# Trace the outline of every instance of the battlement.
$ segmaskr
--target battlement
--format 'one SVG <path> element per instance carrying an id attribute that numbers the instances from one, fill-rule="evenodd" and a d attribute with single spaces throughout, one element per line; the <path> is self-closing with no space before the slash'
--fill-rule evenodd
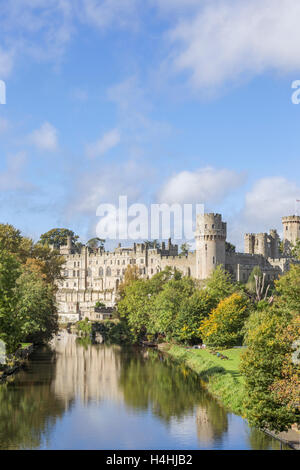
<path id="1" fill-rule="evenodd" d="M 282 217 L 282 222 L 285 223 L 296 223 L 300 224 L 300 216 L 296 215 L 291 215 L 293 216 L 286 216 Z"/>

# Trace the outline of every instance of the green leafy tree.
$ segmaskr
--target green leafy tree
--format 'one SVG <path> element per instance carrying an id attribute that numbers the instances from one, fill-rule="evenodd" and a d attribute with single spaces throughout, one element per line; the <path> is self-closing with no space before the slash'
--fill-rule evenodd
<path id="1" fill-rule="evenodd" d="M 236 252 L 236 248 L 235 245 L 231 244 L 230 242 L 226 242 L 225 247 L 226 252 L 229 253 L 234 253 Z"/>
<path id="2" fill-rule="evenodd" d="M 186 277 L 182 278 L 178 278 L 174 277 L 165 284 L 160 292 L 154 297 L 151 316 L 153 333 L 157 333 L 164 334 L 169 340 L 173 337 L 176 331 L 176 319 L 183 301 L 189 297 L 194 293 L 195 287 L 194 281 L 191 279 Z"/>
<path id="3" fill-rule="evenodd" d="M 23 340 L 26 340 L 35 343 L 47 342 L 58 331 L 58 319 L 55 306 L 54 287 L 50 284 L 44 281 L 35 273 L 24 271 L 22 275 L 16 280 L 16 295 L 18 300 L 16 306 L 16 310 Z"/>
<path id="4" fill-rule="evenodd" d="M 292 257 L 293 257 L 299 260 L 300 258 L 300 239 L 297 239 L 296 243 L 293 245 L 291 249 L 291 253 Z"/>
<path id="5" fill-rule="evenodd" d="M 175 327 L 173 336 L 177 341 L 191 344 L 192 343 L 198 343 L 201 339 L 201 337 L 199 329 L 202 321 L 207 318 L 214 305 L 214 301 L 205 289 L 195 289 L 191 296 L 186 296 L 181 303 L 175 321 Z"/>
<path id="6" fill-rule="evenodd" d="M 21 266 L 15 255 L 11 254 L 4 250 L 0 251 L 0 337 L 6 344 L 7 351 L 10 353 L 14 352 L 22 338 L 21 324 L 20 319 L 17 314 L 17 296 L 15 290 L 17 280 L 21 273 Z"/>
<path id="7" fill-rule="evenodd" d="M 126 286 L 124 296 L 118 304 L 118 312 L 122 318 L 126 318 L 130 327 L 135 340 L 137 340 L 145 335 L 149 327 L 151 304 L 151 285 L 146 279 L 138 279 Z"/>
<path id="8" fill-rule="evenodd" d="M 67 243 L 67 237 L 71 235 L 72 241 L 74 245 L 79 238 L 79 236 L 77 235 L 71 230 L 64 228 L 55 228 L 45 233 L 40 236 L 40 243 L 43 245 L 51 245 L 58 249 L 62 246 L 65 246 Z"/>
<path id="9" fill-rule="evenodd" d="M 186 256 L 187 254 L 188 256 L 189 251 L 191 247 L 192 246 L 187 243 L 183 243 L 180 248 L 181 252 L 181 254 Z"/>
<path id="10" fill-rule="evenodd" d="M 235 293 L 233 294 L 219 303 L 217 307 L 213 310 L 208 318 L 203 321 L 200 327 L 200 332 L 205 343 L 211 346 L 218 347 L 230 347 L 242 344 L 243 338 L 243 329 L 245 321 L 249 314 L 249 301 L 245 296 Z"/>
<path id="11" fill-rule="evenodd" d="M 234 292 L 238 290 L 238 287 L 232 281 L 230 274 L 226 272 L 222 266 L 218 265 L 217 267 L 205 282 L 204 285 L 211 298 L 214 300 L 214 307 L 216 307 L 221 300 L 229 296 Z"/>
<path id="12" fill-rule="evenodd" d="M 92 250 L 97 250 L 99 248 L 104 248 L 105 239 L 101 239 L 101 238 L 96 237 L 91 239 L 87 242 L 86 246 Z"/>
<path id="13" fill-rule="evenodd" d="M 8 252 L 16 254 L 19 250 L 19 248 L 21 244 L 22 238 L 20 230 L 16 229 L 16 228 L 9 224 L 0 224 L 0 250 L 4 250 Z"/>
<path id="14" fill-rule="evenodd" d="M 250 424 L 258 427 L 281 431 L 287 430 L 294 423 L 299 423 L 300 418 L 299 405 L 299 380 L 300 372 L 298 363 L 293 363 L 292 359 L 294 352 L 294 341 L 299 337 L 300 285 L 300 266 L 292 266 L 290 271 L 275 282 L 277 294 L 274 299 L 273 305 L 252 313 L 246 324 L 246 330 L 245 341 L 248 347 L 242 358 L 241 369 L 245 378 L 246 397 L 245 402 L 246 416 Z"/>

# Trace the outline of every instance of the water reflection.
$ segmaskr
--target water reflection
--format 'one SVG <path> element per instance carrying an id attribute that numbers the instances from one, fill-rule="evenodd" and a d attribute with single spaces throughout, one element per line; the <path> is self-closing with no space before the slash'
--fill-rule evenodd
<path id="1" fill-rule="evenodd" d="M 43 367 L 41 371 L 38 362 L 33 362 L 29 370 L 20 372 L 14 381 L 0 386 L 0 449 L 37 448 L 40 444 L 42 434 L 46 440 L 49 436 L 57 418 L 63 416 L 65 409 L 65 404 L 54 394 L 52 386 L 52 381 L 55 374 L 55 363 L 53 360 L 55 356 L 51 350 L 45 348 L 41 353 L 35 355 L 35 360 L 39 360 L 41 355 L 43 358 Z"/>
<path id="2" fill-rule="evenodd" d="M 235 448 L 258 449 L 279 448 L 280 444 L 257 430 L 251 430 L 241 418 L 227 413 L 224 408 L 201 387 L 197 375 L 183 366 L 161 356 L 156 351 L 148 350 L 123 349 L 117 346 L 91 345 L 89 341 L 76 339 L 72 334 L 64 333 L 49 346 L 35 353 L 25 370 L 16 375 L 11 382 L 0 387 L 0 449 L 43 448 L 153 448 L 183 449 L 196 448 Z"/>

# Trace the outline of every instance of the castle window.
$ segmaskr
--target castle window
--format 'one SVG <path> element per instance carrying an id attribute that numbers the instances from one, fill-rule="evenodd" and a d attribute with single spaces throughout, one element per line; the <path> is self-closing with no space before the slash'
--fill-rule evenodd
<path id="1" fill-rule="evenodd" d="M 118 268 L 117 272 L 117 276 L 121 275 L 120 274 L 120 270 Z"/>
<path id="2" fill-rule="evenodd" d="M 288 231 L 288 226 L 286 226 L 286 230 Z"/>
<path id="3" fill-rule="evenodd" d="M 125 258 L 123 261 L 123 265 L 125 265 Z"/>
<path id="4" fill-rule="evenodd" d="M 215 227 L 214 223 L 213 225 L 212 223 L 212 229 L 216 228 Z"/>
<path id="5" fill-rule="evenodd" d="M 99 273 L 98 271 L 99 275 L 99 276 L 103 276 L 103 269 L 101 266 L 99 269 Z"/>
<path id="6" fill-rule="evenodd" d="M 76 267 L 76 262 L 74 262 L 74 267 Z"/>
<path id="7" fill-rule="evenodd" d="M 108 267 L 106 270 L 106 276 L 111 276 L 111 269 Z"/>
<path id="8" fill-rule="evenodd" d="M 74 269 L 73 273 L 73 277 L 77 276 L 76 275 L 76 271 Z"/>
<path id="9" fill-rule="evenodd" d="M 65 270 L 64 272 L 64 276 L 67 277 L 68 277 L 68 270 Z"/>
<path id="10" fill-rule="evenodd" d="M 87 275 L 89 278 L 92 274 L 92 272 L 90 268 L 87 270 Z"/>
<path id="11" fill-rule="evenodd" d="M 78 278 L 80 273 L 78 269 L 77 274 Z"/>
<path id="12" fill-rule="evenodd" d="M 207 252 L 207 244 L 205 244 L 205 249 Z"/>

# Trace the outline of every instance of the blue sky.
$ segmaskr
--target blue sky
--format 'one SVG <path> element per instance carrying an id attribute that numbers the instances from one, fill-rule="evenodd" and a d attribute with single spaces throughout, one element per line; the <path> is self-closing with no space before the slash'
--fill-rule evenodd
<path id="1" fill-rule="evenodd" d="M 300 78 L 299 27 L 300 3 L 296 0 L 9 0 L 0 4 L 0 80 L 6 81 L 7 103 L 0 106 L 0 221 L 12 223 L 33 238 L 54 227 L 68 227 L 79 233 L 83 241 L 95 235 L 96 209 L 100 203 L 116 203 L 119 195 L 128 195 L 129 202 L 204 203 L 207 211 L 222 212 L 228 223 L 229 239 L 242 248 L 242 234 L 247 231 L 265 231 L 272 227 L 280 228 L 280 216 L 295 213 L 295 199 L 300 199 L 299 156 L 300 106 L 292 103 L 292 82 Z"/>

